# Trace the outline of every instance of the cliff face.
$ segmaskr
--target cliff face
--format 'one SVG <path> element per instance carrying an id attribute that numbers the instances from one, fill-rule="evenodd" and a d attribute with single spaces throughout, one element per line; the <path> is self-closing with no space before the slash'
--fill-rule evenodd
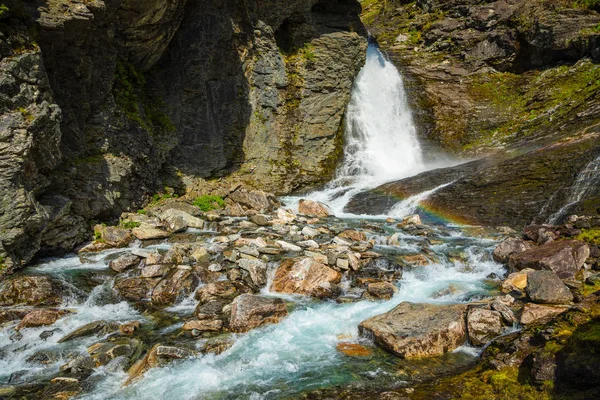
<path id="1" fill-rule="evenodd" d="M 168 185 L 182 192 L 192 187 L 202 192 L 202 178 L 227 176 L 230 181 L 283 193 L 326 180 L 331 175 L 340 150 L 342 119 L 354 77 L 363 63 L 366 46 L 365 32 L 359 18 L 360 6 L 356 1 L 334 0 L 237 1 L 189 0 L 107 0 L 101 1 L 31 0 L 6 2 L 7 9 L 0 16 L 3 35 L 0 39 L 0 69 L 2 120 L 0 127 L 0 212 L 0 265 L 12 268 L 29 262 L 36 254 L 51 254 L 71 249 L 88 235 L 87 221 L 116 218 L 123 210 L 135 210 L 153 193 Z"/>
<path id="2" fill-rule="evenodd" d="M 455 168 L 430 171 L 415 177 L 382 186 L 371 193 L 361 194 L 349 205 L 350 211 L 363 211 L 361 204 L 368 200 L 385 208 L 398 199 L 454 182 L 429 196 L 426 206 L 436 212 L 470 224 L 507 225 L 519 228 L 528 223 L 545 221 L 572 200 L 570 196 L 578 191 L 578 179 L 600 154 L 599 130 L 600 110 L 600 14 L 580 2 L 536 0 L 462 0 L 374 1 L 364 0 L 363 20 L 382 46 L 392 52 L 394 60 L 407 76 L 423 139 L 432 146 L 465 158 L 484 158 L 480 161 Z M 591 185 L 569 209 L 568 213 L 597 214 L 600 206 L 600 194 L 594 182 L 583 182 Z"/>

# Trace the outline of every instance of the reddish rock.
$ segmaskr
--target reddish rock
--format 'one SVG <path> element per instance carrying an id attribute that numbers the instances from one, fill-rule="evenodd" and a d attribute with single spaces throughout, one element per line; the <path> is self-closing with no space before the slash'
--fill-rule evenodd
<path id="1" fill-rule="evenodd" d="M 511 255 L 509 259 L 509 266 L 514 269 L 519 270 L 530 268 L 536 270 L 549 270 L 553 271 L 562 279 L 573 278 L 576 273 L 580 270 L 590 254 L 590 249 L 588 245 L 583 242 L 575 240 L 568 240 L 564 241 L 557 241 L 548 243 L 536 248 L 531 249 L 521 253 Z"/>
<path id="2" fill-rule="evenodd" d="M 299 294 L 322 298 L 330 297 L 337 293 L 337 285 L 341 280 L 342 275 L 337 271 L 309 257 L 301 257 L 303 258 L 290 259 L 283 261 L 276 271 L 271 290 L 282 293 Z"/>

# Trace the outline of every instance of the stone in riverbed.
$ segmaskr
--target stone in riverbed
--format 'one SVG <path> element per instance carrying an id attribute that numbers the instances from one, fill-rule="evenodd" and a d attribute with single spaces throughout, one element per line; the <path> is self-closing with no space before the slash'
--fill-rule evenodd
<path id="1" fill-rule="evenodd" d="M 508 263 L 509 257 L 513 254 L 517 254 L 536 247 L 532 242 L 525 241 L 519 238 L 507 238 L 500 243 L 494 250 L 492 254 L 495 261 L 502 263 Z"/>
<path id="2" fill-rule="evenodd" d="M 116 272 L 120 273 L 130 268 L 137 266 L 140 262 L 141 258 L 135 255 L 131 254 L 126 254 L 120 256 L 116 259 L 110 261 L 109 267 Z"/>
<path id="3" fill-rule="evenodd" d="M 568 240 L 564 241 L 554 241 L 518 254 L 514 254 L 509 257 L 509 266 L 514 269 L 521 270 L 528 268 L 536 270 L 550 270 L 555 272 L 561 279 L 572 278 L 580 270 L 590 254 L 590 249 L 588 245 L 583 242 L 575 240 Z"/>
<path id="4" fill-rule="evenodd" d="M 231 309 L 230 329 L 235 332 L 245 332 L 263 325 L 277 323 L 283 318 L 288 315 L 286 304 L 282 299 L 246 294 L 242 294 L 234 299 Z"/>
<path id="5" fill-rule="evenodd" d="M 372 336 L 378 345 L 396 355 L 407 358 L 440 355 L 459 347 L 466 341 L 466 326 L 465 321 L 466 305 L 447 305 L 419 304 L 404 302 L 388 312 L 368 319 L 360 323 L 359 330 L 362 335 Z"/>
<path id="6" fill-rule="evenodd" d="M 336 345 L 336 350 L 348 356 L 355 357 L 365 357 L 370 355 L 373 353 L 369 349 L 361 345 L 356 343 L 345 342 L 341 342 Z"/>
<path id="7" fill-rule="evenodd" d="M 573 300 L 573 296 L 569 289 L 562 281 L 554 271 L 533 271 L 528 274 L 526 291 L 530 300 L 536 303 L 553 304 L 562 304 L 570 302 Z"/>
<path id="8" fill-rule="evenodd" d="M 114 285 L 114 289 L 124 298 L 131 301 L 140 301 L 147 298 L 153 288 L 157 285 L 160 280 L 159 278 L 150 278 L 128 277 L 116 279 Z"/>
<path id="9" fill-rule="evenodd" d="M 331 297 L 336 294 L 338 290 L 337 285 L 341 280 L 341 274 L 333 269 L 309 257 L 303 257 L 292 259 L 284 260 L 277 269 L 271 289 L 276 292 L 292 294 L 299 294 L 322 298 Z"/>
<path id="10" fill-rule="evenodd" d="M 160 214 L 160 219 L 165 223 L 169 230 L 173 232 L 177 232 L 182 231 L 188 228 L 204 229 L 204 221 L 201 219 L 191 215 L 185 211 L 174 209 L 169 209 Z"/>
<path id="11" fill-rule="evenodd" d="M 108 245 L 112 247 L 124 247 L 128 245 L 133 239 L 132 233 L 128 229 L 117 227 L 108 226 L 100 225 L 95 225 L 94 230 L 95 234 L 100 236 L 103 242 Z"/>
<path id="12" fill-rule="evenodd" d="M 28 305 L 33 306 L 54 306 L 61 303 L 60 292 L 59 287 L 51 280 L 45 276 L 41 275 L 39 276 L 21 276 L 5 281 L 0 284 L 0 306 Z"/>
<path id="13" fill-rule="evenodd" d="M 531 269 L 525 269 L 518 272 L 512 273 L 506 278 L 502 284 L 501 289 L 503 293 L 509 293 L 513 291 L 521 291 L 526 289 L 527 283 L 527 279 L 529 272 L 534 271 Z"/>
<path id="14" fill-rule="evenodd" d="M 23 317 L 21 321 L 15 329 L 20 330 L 24 328 L 36 327 L 50 325 L 54 324 L 58 319 L 69 313 L 68 311 L 62 310 L 42 309 L 34 310 L 29 313 Z"/>
<path id="15" fill-rule="evenodd" d="M 302 251 L 302 248 L 296 245 L 280 240 L 276 241 L 276 243 L 285 251 L 294 252 L 298 252 Z"/>
<path id="16" fill-rule="evenodd" d="M 481 346 L 489 342 L 502 333 L 502 315 L 497 311 L 480 308 L 473 308 L 468 311 L 467 318 L 467 325 L 469 338 L 472 344 L 476 346 Z"/>
<path id="17" fill-rule="evenodd" d="M 241 293 L 251 290 L 240 282 L 234 283 L 230 281 L 218 281 L 207 284 L 198 289 L 195 295 L 195 298 L 200 301 L 200 304 L 204 304 L 214 300 L 224 301 L 231 300 L 236 297 Z"/>
<path id="18" fill-rule="evenodd" d="M 71 332 L 59 340 L 58 343 L 63 343 L 77 338 L 89 336 L 95 334 L 101 335 L 113 332 L 119 330 L 119 324 L 112 321 L 107 321 L 102 320 L 98 321 L 95 321 L 84 325 Z"/>
<path id="19" fill-rule="evenodd" d="M 163 239 L 168 237 L 170 233 L 154 228 L 148 228 L 140 227 L 132 229 L 132 233 L 137 239 L 142 240 Z"/>
<path id="20" fill-rule="evenodd" d="M 393 296 L 398 290 L 394 284 L 387 282 L 375 282 L 368 284 L 367 289 L 368 294 L 376 298 L 383 299 L 387 300 L 392 298 Z"/>
<path id="21" fill-rule="evenodd" d="M 330 210 L 328 206 L 322 203 L 310 200 L 304 199 L 300 199 L 298 207 L 298 212 L 301 214 L 313 217 L 321 218 L 325 218 L 333 215 L 332 211 Z"/>
<path id="22" fill-rule="evenodd" d="M 186 358 L 191 356 L 195 353 L 189 350 L 172 346 L 167 346 L 160 344 L 156 344 L 146 353 L 145 357 L 138 361 L 129 369 L 128 373 L 129 377 L 124 384 L 125 387 L 138 379 L 146 372 L 150 369 L 157 367 L 169 361 L 169 360 Z"/>
<path id="23" fill-rule="evenodd" d="M 253 284 L 259 287 L 264 286 L 267 282 L 267 268 L 266 264 L 261 261 L 257 260 L 249 259 L 241 259 L 236 262 L 240 268 L 247 271 Z"/>
<path id="24" fill-rule="evenodd" d="M 189 330 L 187 331 L 196 330 L 202 332 L 209 331 L 213 331 L 213 332 L 221 330 L 223 326 L 223 321 L 216 319 L 212 320 L 206 319 L 204 320 L 190 320 L 186 322 L 183 326 L 182 330 Z"/>
<path id="25" fill-rule="evenodd" d="M 365 233 L 360 231 L 352 230 L 346 230 L 339 234 L 338 236 L 343 239 L 347 239 L 353 241 L 353 242 L 366 241 L 367 238 Z"/>
<path id="26" fill-rule="evenodd" d="M 192 272 L 191 266 L 181 265 L 174 269 L 153 288 L 151 299 L 154 304 L 173 304 L 178 300 L 190 294 L 194 289 L 198 282 L 197 277 Z"/>
<path id="27" fill-rule="evenodd" d="M 558 315 L 568 310 L 570 308 L 567 306 L 551 305 L 543 305 L 531 303 L 526 303 L 522 311 L 520 322 L 521 324 L 526 325 L 537 323 L 546 323 L 548 322 Z"/>
<path id="28" fill-rule="evenodd" d="M 320 235 L 320 232 L 317 230 L 313 228 L 306 226 L 302 229 L 301 233 L 304 237 L 308 239 L 312 239 Z"/>

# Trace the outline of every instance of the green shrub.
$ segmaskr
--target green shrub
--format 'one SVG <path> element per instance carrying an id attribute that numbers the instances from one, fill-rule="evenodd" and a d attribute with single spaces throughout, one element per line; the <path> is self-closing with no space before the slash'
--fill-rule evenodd
<path id="1" fill-rule="evenodd" d="M 200 208 L 204 212 L 205 212 L 221 208 L 225 205 L 224 201 L 221 197 L 213 195 L 205 195 L 196 198 L 193 202 L 194 205 Z"/>

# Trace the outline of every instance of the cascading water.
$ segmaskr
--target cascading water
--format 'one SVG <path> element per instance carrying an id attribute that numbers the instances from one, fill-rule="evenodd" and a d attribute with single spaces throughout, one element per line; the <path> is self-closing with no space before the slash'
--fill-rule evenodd
<path id="1" fill-rule="evenodd" d="M 312 193 L 306 197 L 328 204 L 337 216 L 344 216 L 344 207 L 353 196 L 362 191 L 386 182 L 410 176 L 424 170 L 422 151 L 417 138 L 416 130 L 406 96 L 402 75 L 377 47 L 375 43 L 369 43 L 366 62 L 356 79 L 346 115 L 346 127 L 344 155 L 335 177 L 323 190 Z M 292 204 L 299 199 L 289 197 L 287 201 Z"/>
<path id="2" fill-rule="evenodd" d="M 555 224 L 559 222 L 561 218 L 563 218 L 570 209 L 581 201 L 590 189 L 594 188 L 600 181 L 600 156 L 599 156 L 587 164 L 579 174 L 574 184 L 571 188 L 571 192 L 564 206 L 563 206 L 549 217 L 547 222 L 550 224 Z"/>

